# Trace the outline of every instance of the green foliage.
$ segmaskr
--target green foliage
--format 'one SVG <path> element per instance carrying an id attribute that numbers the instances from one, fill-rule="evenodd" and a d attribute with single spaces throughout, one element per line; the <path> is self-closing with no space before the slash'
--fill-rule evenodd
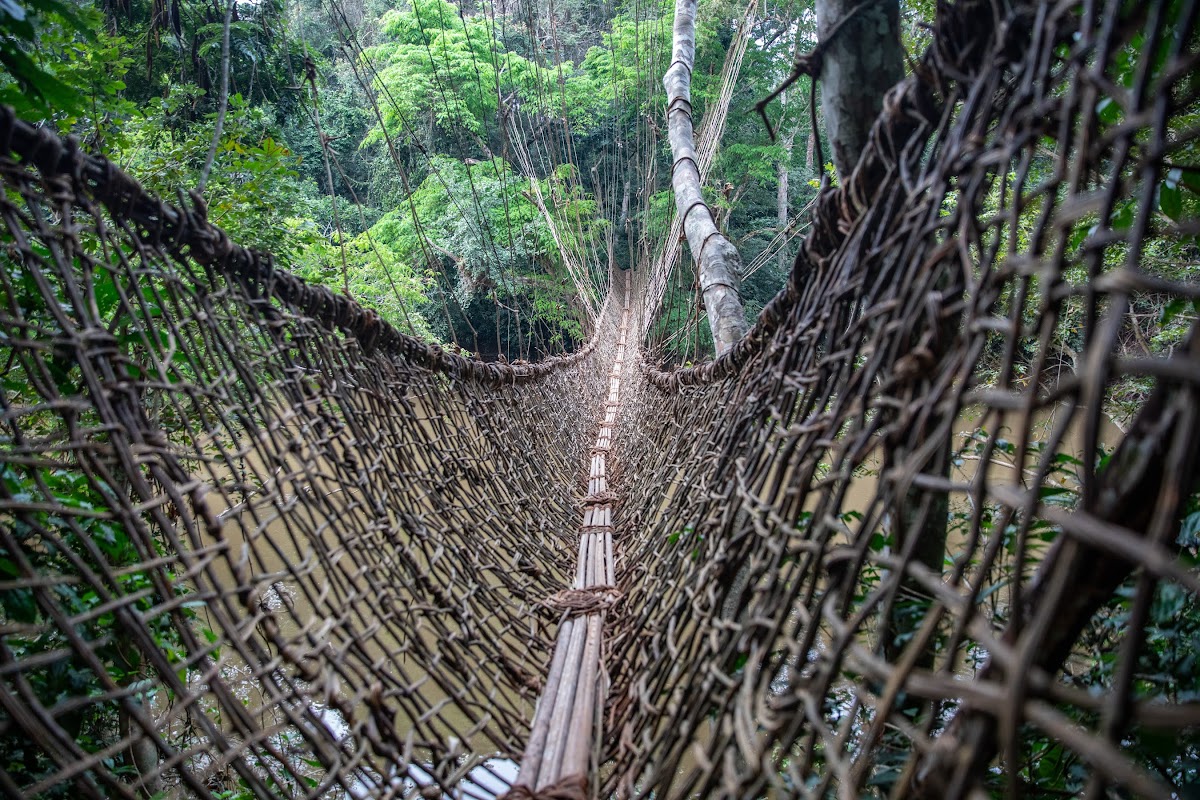
<path id="1" fill-rule="evenodd" d="M 1130 694 L 1134 703 L 1189 702 L 1200 698 L 1200 600 L 1179 585 L 1165 580 L 1155 587 Z M 1111 601 L 1094 616 L 1066 666 L 1061 679 L 1095 697 L 1116 691 L 1116 669 L 1122 648 L 1128 644 L 1130 616 L 1141 576 L 1136 573 L 1115 593 Z M 1003 530 L 996 525 L 1000 509 L 984 509 L 980 515 L 981 549 L 991 537 L 999 536 L 1007 559 L 1000 559 L 983 583 L 976 600 L 990 619 L 1002 625 L 1008 615 L 1006 590 L 1030 564 L 1039 564 L 1062 531 L 1046 519 L 1030 519 L 1024 552 L 1026 564 L 1015 564 L 1017 524 L 1011 517 Z M 1072 795 L 1083 790 L 1093 769 L 1069 747 L 1031 726 L 1022 730 L 1019 780 L 1040 793 Z M 1200 776 L 1200 736 L 1189 733 L 1164 738 L 1157 730 L 1133 725 L 1122 739 L 1122 749 L 1149 769 L 1179 785 L 1193 784 Z M 1080 501 L 1081 471 L 1087 466 L 1071 453 L 1059 452 L 1047 456 L 1044 442 L 1027 442 L 1027 464 L 1042 460 L 1049 464 L 1039 490 L 1040 503 L 1073 510 Z M 979 458 L 986 453 L 987 432 L 978 429 L 969 434 L 953 458 L 956 467 L 971 475 Z M 1178 536 L 1184 559 L 1195 567 L 1196 530 L 1200 527 L 1200 495 L 1191 500 L 1192 513 L 1184 521 Z M 952 510 L 950 541 L 965 541 L 974 513 Z M 1015 443 L 999 438 L 993 440 L 992 461 L 1017 466 L 1013 458 L 1018 451 Z M 1099 714 L 1080 712 L 1077 707 L 1064 705 L 1060 710 L 1092 728 L 1099 724 Z M 994 791 L 1004 791 L 1006 775 L 989 773 Z M 1098 452 L 1097 469 L 1107 462 L 1107 452 Z M 948 553 L 953 563 L 961 561 L 966 554 Z"/>
<path id="2" fill-rule="evenodd" d="M 466 16 L 454 5 L 443 0 L 413 0 L 409 11 L 389 10 L 379 22 L 384 42 L 366 51 L 363 58 L 375 66 L 376 88 L 387 100 L 381 104 L 383 128 L 375 127 L 363 142 L 368 145 L 381 141 L 385 132 L 400 140 L 414 138 L 420 120 L 428 117 L 447 134 L 465 130 L 478 136 L 486 133 L 487 124 L 496 118 L 500 96 L 516 91 L 526 99 L 534 99 L 546 80 L 534 63 L 503 49 L 495 39 L 487 18 L 481 15 Z"/>
<path id="3" fill-rule="evenodd" d="M 1147 623 L 1137 643 L 1129 642 L 1132 611 L 1142 575 L 1135 572 L 1090 621 L 1058 679 L 1094 698 L 1117 692 L 1118 666 L 1124 646 L 1139 645 L 1130 693 L 1131 702 L 1144 708 L 1200 700 L 1200 599 L 1178 583 L 1160 580 L 1152 593 Z M 961 506 L 950 505 L 947 568 L 963 568 L 967 586 L 974 588 L 977 611 L 992 628 L 1004 629 L 1010 616 L 1011 586 L 1018 581 L 1028 582 L 1062 531 L 1045 518 L 1028 519 L 1022 562 L 1017 562 L 1019 518 L 996 507 L 973 509 L 964 501 Z M 985 773 L 988 790 L 997 796 L 1004 793 L 1012 776 L 1030 796 L 1073 796 L 1083 791 L 1095 768 L 1070 746 L 1054 739 L 1033 725 L 1019 731 L 1020 752 L 1006 755 L 1008 765 L 1019 765 L 1015 777 L 997 768 Z M 1200 779 L 1200 736 L 1194 731 L 1163 731 L 1134 722 L 1121 732 L 1121 749 L 1149 771 L 1170 781 L 1175 786 L 1192 786 Z M 1048 452 L 1046 443 L 1031 440 L 1024 449 L 1026 467 L 1043 461 L 1047 467 L 1038 491 L 1041 503 L 1071 510 L 1078 506 L 1085 464 L 1071 452 Z M 1018 472 L 1018 444 L 978 428 L 966 432 L 952 457 L 957 479 L 972 480 L 979 470 Z M 875 769 L 869 784 L 888 790 L 900 776 L 911 746 L 906 737 L 888 735 L 875 754 Z M 900 591 L 892 615 L 898 620 L 896 646 L 908 643 L 924 621 L 931 600 Z M 1200 539 L 1200 497 L 1193 497 L 1177 538 L 1184 564 L 1195 570 Z M 961 643 L 954 670 L 964 680 L 989 661 L 987 650 L 969 640 Z M 867 603 L 877 590 L 884 574 L 868 562 L 858 577 L 853 603 Z M 1066 702 L 1057 709 L 1090 731 L 1101 727 L 1101 714 Z M 950 626 L 944 620 L 931 639 L 930 650 L 941 660 L 949 657 Z M 935 705 L 934 728 L 948 724 L 960 709 L 954 702 Z M 868 542 L 870 550 L 879 554 L 894 546 L 891 535 L 877 530 Z M 999 554 L 986 574 L 979 573 L 982 553 L 998 546 Z M 907 705 L 901 692 L 896 707 L 909 716 L 926 713 L 919 705 Z M 1101 450 L 1092 469 L 1102 468 L 1109 455 Z M 846 512 L 841 521 L 862 520 L 858 512 Z M 810 525 L 811 515 L 801 516 L 800 528 Z M 977 533 L 971 552 L 963 546 Z M 980 459 L 990 453 L 990 465 L 984 468 Z M 837 719 L 838 710 L 829 708 L 830 719 Z"/>
<path id="4" fill-rule="evenodd" d="M 1061 242 L 1071 265 L 1064 274 L 1066 287 L 1044 285 L 1040 276 L 1031 276 L 1024 290 L 1027 294 L 1020 318 L 1022 334 L 1009 380 L 1019 384 L 1032 379 L 1034 361 L 1046 355 L 1039 334 L 1043 311 L 1052 308 L 1059 318 L 1049 342 L 1049 358 L 1073 370 L 1093 313 L 1085 287 L 1100 273 L 1113 273 L 1131 264 L 1149 276 L 1186 284 L 1197 280 L 1200 240 L 1190 231 L 1200 214 L 1200 155 L 1194 141 L 1177 147 L 1150 181 L 1135 159 L 1128 160 L 1118 174 L 1093 177 L 1086 190 L 1100 193 L 1118 183 L 1120 197 L 1110 209 L 1082 214 L 1066 232 L 1049 234 L 1038 227 L 1049 202 L 1065 202 L 1067 187 L 1059 187 L 1057 198 L 1029 190 L 1054 180 L 1059 143 L 1053 136 L 1043 136 L 1039 150 L 1021 175 L 1014 169 L 997 176 L 981 207 L 980 219 L 1008 218 L 1005 224 L 985 232 L 985 244 L 1017 252 L 1050 251 Z M 1181 346 L 1197 314 L 1195 303 L 1152 292 L 1133 292 L 1122 326 L 1118 355 L 1135 357 L 1164 355 Z M 1113 90 L 1098 97 L 1093 110 L 1100 137 L 1126 122 L 1128 98 L 1142 76 L 1152 83 L 1163 77 L 1171 42 L 1166 38 L 1154 52 L 1144 53 L 1144 34 L 1136 31 L 1106 66 L 1106 79 Z M 1117 419 L 1129 419 L 1147 395 L 1151 381 L 1128 376 L 1108 388 L 1107 403 Z M 1167 140 L 1200 126 L 1200 106 L 1193 102 L 1173 109 L 1167 120 Z M 1136 253 L 1131 253 L 1122 236 L 1144 222 L 1147 232 Z M 1009 284 L 995 306 L 997 315 L 1011 315 L 1015 284 Z M 1171 2 L 1164 9 L 1170 26 L 1182 11 L 1181 3 Z M 984 378 L 999 380 L 1000 376 L 987 373 L 1000 351 L 985 354 Z M 1063 59 L 1069 55 L 1065 46 L 1058 53 Z M 953 201 L 945 213 L 955 212 Z"/>
<path id="5" fill-rule="evenodd" d="M 612 234 L 618 258 L 631 251 L 625 238 L 666 228 L 672 204 L 659 179 L 650 213 L 635 201 L 621 229 L 610 229 L 616 197 L 604 220 L 588 182 L 634 152 L 646 119 L 662 119 L 661 67 L 669 60 L 673 4 L 668 0 L 619 11 L 569 2 L 552 11 L 562 50 L 548 52 L 531 20 L 434 0 L 364 7 L 363 40 L 372 43 L 360 59 L 345 52 L 323 6 L 309 1 L 289 9 L 278 0 L 237 4 L 230 28 L 230 109 L 206 191 L 209 217 L 242 243 L 268 251 L 310 279 L 347 289 L 403 329 L 442 339 L 485 339 L 513 355 L 563 346 L 586 335 L 559 250 L 559 242 L 598 276 L 608 268 L 591 257 L 609 252 L 604 238 Z M 152 190 L 169 198 L 197 183 L 215 122 L 224 14 L 221 5 L 185 0 L 163 12 L 149 0 L 94 9 L 43 2 L 26 4 L 28 24 L 0 11 L 7 46 L 27 55 L 40 72 L 13 68 L 0 85 L 25 118 L 51 117 L 61 129 L 83 134 L 87 146 L 103 148 Z M 737 186 L 732 200 L 722 200 L 733 236 L 746 235 L 751 249 L 769 242 L 774 210 L 774 161 L 791 157 L 767 141 L 749 106 L 785 73 L 795 11 L 780 7 L 757 22 L 713 181 Z M 559 117 L 571 133 L 577 170 L 567 175 L 540 161 L 537 182 L 557 227 L 558 243 L 532 197 L 532 186 L 507 165 L 491 167 L 496 154 L 508 159 L 514 130 L 530 131 L 530 149 L 558 136 Z M 694 86 L 697 119 L 717 96 L 722 62 L 743 8 L 717 0 L 702 8 Z M 759 272 L 747 290 L 751 306 L 761 305 L 783 277 L 773 265 Z M 314 98 L 305 83 L 305 60 L 314 66 L 319 90 Z M 327 140 L 319 139 L 311 116 L 315 99 Z M 794 102 L 785 115 L 787 126 L 802 118 Z M 660 142 L 657 176 L 667 172 Z M 636 176 L 617 176 L 640 190 Z M 42 95 L 29 88 L 49 80 Z"/>
<path id="6" fill-rule="evenodd" d="M 545 327 L 546 344 L 580 341 L 584 335 L 554 235 L 536 203 L 532 184 L 499 159 L 472 164 L 438 155 L 430 161 L 430 175 L 414 190 L 410 202 L 383 215 L 369 231 L 370 239 L 393 254 L 397 263 L 447 270 L 457 304 L 465 308 L 482 295 L 524 308 L 527 318 Z M 560 222 L 559 235 L 569 247 L 580 247 L 599 230 L 594 201 L 582 195 L 569 173 L 560 170 L 537 184 L 543 198 Z M 489 321 L 483 316 L 471 320 L 472 325 L 487 327 Z M 407 274 L 416 276 L 418 270 L 409 266 Z M 435 277 L 426 271 L 426 285 Z"/>
<path id="7" fill-rule="evenodd" d="M 307 280 L 341 288 L 343 283 L 343 268 L 348 276 L 350 295 L 359 302 L 377 311 L 382 318 L 400 330 L 422 338 L 433 339 L 433 333 L 419 309 L 425 303 L 429 276 L 413 269 L 405 258 L 403 247 L 394 240 L 384 240 L 391 226 L 382 222 L 374 228 L 347 239 L 344 246 L 322 240 L 316 241 L 300 255 L 293 264 L 294 271 Z"/>
<path id="8" fill-rule="evenodd" d="M 762 143 L 753 144 L 736 142 L 722 149 L 718 168 L 771 187 L 776 179 L 776 162 L 785 157 L 782 147 L 778 144 Z"/>
<path id="9" fill-rule="evenodd" d="M 1161 583 L 1155 590 L 1134 673 L 1131 700 L 1142 704 L 1194 702 L 1200 698 L 1200 599 L 1175 583 Z M 1116 671 L 1122 646 L 1128 635 L 1127 627 L 1139 579 L 1131 578 L 1097 616 L 1083 636 L 1067 680 L 1076 687 L 1099 697 L 1115 690 Z M 1194 730 L 1165 732 L 1148 726 L 1133 725 L 1121 739 L 1122 751 L 1176 786 L 1195 786 L 1200 779 L 1200 736 Z M 1031 727 L 1022 731 L 1025 765 L 1020 779 L 1044 789 L 1071 795 L 1083 791 L 1092 769 L 1068 747 Z M 1077 720 L 1094 726 L 1099 723 L 1098 714 L 1091 714 Z M 1064 707 L 1063 712 L 1079 717 L 1079 712 Z"/>
<path id="10" fill-rule="evenodd" d="M 126 86 L 122 78 L 131 61 L 123 52 L 124 40 L 97 31 L 103 28 L 101 14 L 93 9 L 51 0 L 5 0 L 0 5 L 0 62 L 6 70 L 0 74 L 0 103 L 11 105 L 19 116 L 27 118 L 51 117 L 64 132 L 85 123 L 96 140 L 102 142 L 109 127 L 106 117 L 114 112 L 128 113 L 132 106 L 120 97 Z"/>
<path id="11" fill-rule="evenodd" d="M 659 66 L 669 61 L 671 50 L 671 30 L 669 21 L 673 13 L 673 4 L 662 0 L 655 4 L 640 7 L 641 17 L 621 13 L 612 19 L 608 31 L 601 33 L 601 43 L 588 49 L 576 78 L 567 82 L 568 110 L 577 115 L 571 120 L 577 125 L 586 128 L 616 113 L 620 124 L 628 124 L 647 115 L 660 118 L 663 110 L 663 99 L 660 92 L 647 92 L 647 76 L 653 76 Z M 700 35 L 709 29 L 701 24 Z"/>
<path id="12" fill-rule="evenodd" d="M 0 590 L 0 624 L 6 632 L 2 640 L 10 658 L 27 665 L 21 672 L 22 680 L 44 708 L 52 708 L 68 698 L 98 697 L 116 686 L 138 687 L 147 700 L 157 689 L 141 651 L 119 634 L 115 598 L 131 598 L 124 601 L 145 623 L 162 655 L 182 670 L 186 657 L 178 627 L 195 619 L 195 610 L 186 603 L 175 612 L 166 612 L 151 569 L 139 565 L 167 552 L 160 541 L 149 553 L 110 512 L 121 489 L 90 480 L 74 465 L 63 464 L 61 468 L 0 468 L 4 495 L 37 508 L 11 518 L 9 532 L 19 545 L 14 553 L 0 545 L 0 580 L 19 583 L 22 579 L 39 578 L 25 587 Z M 118 703 L 98 699 L 61 714 L 57 720 L 86 752 L 98 752 L 118 741 Z M 16 726 L 0 726 L 0 748 L 8 775 L 28 786 L 60 768 Z M 102 673 L 71 648 L 68 635 L 87 644 Z M 63 630 L 51 609 L 70 616 L 70 630 Z M 69 579 L 85 571 L 100 577 L 97 582 Z M 45 796 L 68 797 L 70 791 L 64 784 Z M 182 584 L 173 584 L 176 597 L 186 593 Z M 119 774 L 125 768 L 114 762 L 109 767 Z"/>
<path id="13" fill-rule="evenodd" d="M 226 230 L 238 243 L 270 252 L 287 262 L 296 259 L 302 250 L 319 242 L 314 230 L 299 220 L 312 216 L 312 192 L 300 181 L 299 160 L 279 141 L 277 127 L 265 111 L 250 104 L 237 93 L 229 98 L 229 107 L 206 193 L 209 219 Z M 195 186 L 211 142 L 213 114 L 194 123 L 180 122 L 176 112 L 199 95 L 193 87 L 179 87 L 146 114 L 140 125 L 132 126 L 118 155 L 147 188 L 170 198 L 179 187 Z"/>

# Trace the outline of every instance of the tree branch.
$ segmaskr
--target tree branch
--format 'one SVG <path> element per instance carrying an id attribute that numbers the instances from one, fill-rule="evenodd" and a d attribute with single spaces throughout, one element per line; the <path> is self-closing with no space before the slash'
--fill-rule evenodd
<path id="1" fill-rule="evenodd" d="M 215 123 L 213 135 L 204 165 L 201 171 L 197 186 L 197 191 L 203 193 L 208 180 L 222 133 L 228 105 L 230 46 L 230 27 L 236 0 L 228 0 L 225 14 L 222 39 L 221 72 L 217 117 Z"/>

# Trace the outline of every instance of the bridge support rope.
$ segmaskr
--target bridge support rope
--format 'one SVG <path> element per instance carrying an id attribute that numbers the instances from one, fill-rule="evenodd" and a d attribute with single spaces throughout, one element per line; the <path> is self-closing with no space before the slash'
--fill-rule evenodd
<path id="1" fill-rule="evenodd" d="M 590 794 L 588 774 L 595 733 L 600 729 L 608 682 L 603 662 L 603 633 L 606 612 L 621 599 L 616 587 L 613 541 L 613 507 L 617 497 L 608 487 L 608 458 L 620 407 L 620 396 L 631 310 L 626 296 L 602 419 L 591 455 L 588 482 L 588 495 L 584 498 L 577 567 L 572 587 L 549 598 L 546 603 L 564 613 L 543 692 L 539 699 L 517 782 L 505 796 L 511 800 L 519 798 L 587 798 Z"/>

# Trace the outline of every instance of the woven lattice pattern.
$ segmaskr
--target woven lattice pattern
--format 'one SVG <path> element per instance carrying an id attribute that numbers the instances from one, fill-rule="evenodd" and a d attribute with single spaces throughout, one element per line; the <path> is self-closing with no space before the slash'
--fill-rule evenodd
<path id="1" fill-rule="evenodd" d="M 479 365 L 404 337 L 348 302 L 276 270 L 267 257 L 235 247 L 195 209 L 166 206 L 145 196 L 128 177 L 6 117 L 0 135 L 28 158 L 0 162 L 4 186 L 3 332 L 5 397 L 0 494 L 0 643 L 0 786 L 5 796 L 137 796 L 170 789 L 205 797 L 231 790 L 266 796 L 394 793 L 432 784 L 453 787 L 469 773 L 483 786 L 504 787 L 505 765 L 477 766 L 485 757 L 521 754 L 559 615 L 541 604 L 573 576 L 580 484 L 606 382 L 596 362 L 608 345 L 536 366 Z"/>
<path id="2" fill-rule="evenodd" d="M 1040 780 L 1056 780 L 1054 763 L 1078 761 L 1087 797 L 1117 785 L 1137 796 L 1170 796 L 1197 781 L 1195 673 L 1148 675 L 1151 607 L 1167 598 L 1194 610 L 1200 582 L 1176 539 L 1194 487 L 1200 438 L 1200 355 L 1194 325 L 1168 347 L 1150 346 L 1135 327 L 1148 298 L 1191 308 L 1200 290 L 1191 280 L 1164 277 L 1163 251 L 1197 255 L 1195 221 L 1173 221 L 1154 198 L 1170 190 L 1170 169 L 1196 154 L 1196 4 L 962 4 L 942 10 L 936 45 L 909 79 L 888 96 L 868 153 L 847 185 L 825 194 L 789 285 L 729 359 L 668 374 L 648 367 L 626 401 L 632 421 L 619 429 L 629 494 L 617 526 L 625 543 L 625 608 L 614 635 L 611 791 L 660 796 L 961 797 L 983 783 L 992 791 L 1043 797 Z M 1144 401 L 1121 433 L 1105 414 L 1133 385 Z M 1040 773 L 1030 767 L 1041 748 L 1061 748 Z M 1163 758 L 1148 757 L 1150 737 L 1169 743 Z M 1099 661 L 1112 665 L 1104 675 L 1084 674 Z"/>
<path id="3" fill-rule="evenodd" d="M 194 201 L 165 205 L 108 163 L 0 113 L 4 426 L 0 448 L 0 793 L 16 797 L 493 797 L 511 786 L 518 797 L 875 797 L 1058 796 L 1065 768 L 1083 796 L 1181 797 L 1200 780 L 1200 686 L 1184 655 L 1165 667 L 1162 653 L 1200 652 L 1182 623 L 1166 647 L 1160 618 L 1200 619 L 1194 539 L 1179 534 L 1193 506 L 1200 438 L 1197 225 L 1178 199 L 1195 185 L 1199 110 L 1196 3 L 982 3 L 940 7 L 934 47 L 888 98 L 866 155 L 845 185 L 822 194 L 790 282 L 726 358 L 672 373 L 617 340 L 624 307 L 640 308 L 647 270 L 605 303 L 593 342 L 578 354 L 531 365 L 482 365 L 401 335 L 364 309 L 227 240 Z M 534 726 L 537 699 L 592 714 L 561 681 L 573 669 L 607 705 L 555 784 L 517 775 L 561 729 Z M 1147 305 L 1164 309 L 1152 336 L 1144 326 Z M 555 638 L 581 644 L 555 658 Z"/>

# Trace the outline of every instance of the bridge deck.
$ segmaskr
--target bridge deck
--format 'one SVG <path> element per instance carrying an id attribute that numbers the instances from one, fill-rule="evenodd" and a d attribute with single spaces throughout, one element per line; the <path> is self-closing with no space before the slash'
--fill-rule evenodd
<path id="1" fill-rule="evenodd" d="M 607 684 L 603 661 L 603 635 L 605 614 L 616 598 L 612 527 L 615 496 L 609 489 L 607 467 L 613 433 L 620 407 L 620 394 L 630 316 L 627 303 L 622 318 L 603 414 L 590 462 L 587 496 L 584 501 L 576 574 L 572 587 L 547 601 L 564 612 L 548 676 L 537 706 L 529 741 L 521 763 L 518 782 L 508 796 L 535 796 L 553 787 L 557 794 L 588 795 L 588 768 L 596 731 L 600 729 Z"/>

